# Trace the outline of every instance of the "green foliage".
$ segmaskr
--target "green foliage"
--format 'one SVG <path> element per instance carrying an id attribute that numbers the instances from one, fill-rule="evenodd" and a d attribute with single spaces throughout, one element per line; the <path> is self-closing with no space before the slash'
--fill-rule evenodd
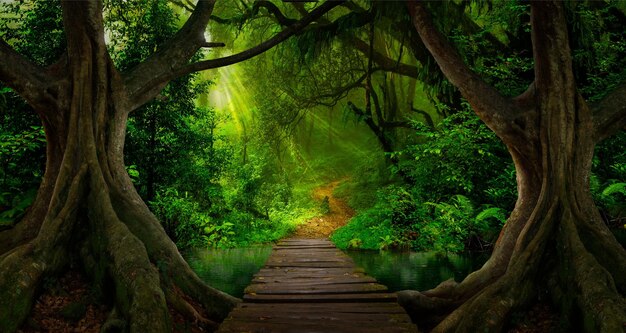
<path id="1" fill-rule="evenodd" d="M 35 113 L 19 96 L 10 89 L 0 84 L 0 229 L 13 224 L 17 219 L 21 218 L 34 199 L 37 187 L 43 175 L 45 160 L 45 133 Z M 65 48 L 65 42 L 60 7 L 57 1 L 21 1 L 17 2 L 4 2 L 0 4 L 0 37 L 21 54 L 41 65 L 49 65 L 58 60 Z"/>
<path id="2" fill-rule="evenodd" d="M 626 131 L 621 131 L 616 135 L 602 142 L 596 147 L 592 167 L 592 172 L 590 184 L 592 196 L 607 224 L 614 229 L 621 229 L 626 223 L 626 191 L 623 186 L 626 182 L 626 152 L 623 147 L 626 147 Z"/>
<path id="3" fill-rule="evenodd" d="M 47 66 L 58 60 L 66 47 L 66 42 L 62 20 L 61 7 L 58 0 L 46 1 L 24 0 L 26 1 L 9 1 L 0 3 L 0 15 L 2 19 L 0 23 L 0 37 L 14 47 L 16 51 L 33 61 L 41 65 Z"/>
<path id="4" fill-rule="evenodd" d="M 408 147 L 401 153 L 408 156 L 402 166 L 406 174 L 410 176 L 414 183 L 413 188 L 419 198 L 424 201 L 437 202 L 449 198 L 451 194 L 461 194 L 469 198 L 472 202 L 487 203 L 506 209 L 511 209 L 516 198 L 514 170 L 510 156 L 502 143 L 468 108 L 443 120 L 435 130 L 416 123 L 417 130 L 423 141 Z M 485 195 L 490 198 L 490 202 L 484 202 Z"/>
<path id="5" fill-rule="evenodd" d="M 337 240 L 342 242 L 339 246 L 348 247 L 350 239 L 362 240 L 349 245 L 365 248 L 409 247 L 419 250 L 433 250 L 451 252 L 459 252 L 468 249 L 489 250 L 506 219 L 506 212 L 513 208 L 516 196 L 514 168 L 508 153 L 498 138 L 468 109 L 455 113 L 441 122 L 435 130 L 417 123 L 416 126 L 420 141 L 397 153 L 401 159 L 400 169 L 412 180 L 411 184 L 390 184 L 380 188 L 380 182 L 371 186 L 378 194 L 374 208 L 360 212 L 350 223 L 345 231 L 338 231 Z M 383 211 L 389 222 L 388 234 L 376 236 L 375 241 L 364 234 L 371 233 L 369 224 L 365 223 L 372 214 L 372 210 Z M 352 232 L 346 237 L 347 229 Z"/>
<path id="6" fill-rule="evenodd" d="M 391 222 L 391 211 L 386 207 L 377 206 L 362 212 L 356 216 L 345 226 L 337 230 L 332 234 L 331 239 L 340 249 L 355 248 L 375 250 L 383 248 L 389 248 L 393 243 L 396 232 Z"/>
<path id="7" fill-rule="evenodd" d="M 611 195 L 619 193 L 623 195 L 626 195 L 626 183 L 616 183 L 608 186 L 600 193 L 604 196 L 611 196 Z"/>
<path id="8" fill-rule="evenodd" d="M 462 252 L 475 241 L 480 248 L 495 240 L 492 230 L 499 230 L 505 222 L 504 210 L 496 207 L 487 208 L 477 214 L 473 204 L 466 196 L 456 195 L 450 201 L 435 203 L 426 202 L 425 205 L 433 207 L 427 219 L 423 219 L 421 223 L 414 225 L 414 230 L 419 234 L 413 246 L 420 250 L 431 250 L 451 252 Z"/>

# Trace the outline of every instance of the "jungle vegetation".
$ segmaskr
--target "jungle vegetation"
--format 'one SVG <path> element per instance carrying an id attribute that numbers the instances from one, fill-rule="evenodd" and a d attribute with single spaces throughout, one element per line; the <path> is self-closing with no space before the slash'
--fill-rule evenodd
<path id="1" fill-rule="evenodd" d="M 443 252 L 490 251 L 488 263 L 459 283 L 447 281 L 431 291 L 403 291 L 399 300 L 421 328 L 437 331 L 504 331 L 513 313 L 545 298 L 558 309 L 563 331 L 579 328 L 588 332 L 617 332 L 626 321 L 626 253 L 624 249 L 626 201 L 626 4 L 622 1 L 537 2 L 497 1 L 328 1 L 324 2 L 143 0 L 38 1 L 0 2 L 0 332 L 15 332 L 24 324 L 44 283 L 72 269 L 87 275 L 98 301 L 110 307 L 109 326 L 121 325 L 131 332 L 168 332 L 173 329 L 169 308 L 212 331 L 239 301 L 199 280 L 178 251 L 195 247 L 234 247 L 274 241 L 289 234 L 298 225 L 328 209 L 310 198 L 311 189 L 332 181 L 343 180 L 335 194 L 347 201 L 358 214 L 330 238 L 341 248 L 434 250 Z"/>

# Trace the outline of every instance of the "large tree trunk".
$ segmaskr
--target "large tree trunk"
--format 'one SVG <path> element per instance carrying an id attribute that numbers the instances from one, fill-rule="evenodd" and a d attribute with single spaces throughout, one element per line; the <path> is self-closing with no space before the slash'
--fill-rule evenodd
<path id="1" fill-rule="evenodd" d="M 15 332 L 30 312 L 36 293 L 44 278 L 60 273 L 72 262 L 81 262 L 84 270 L 93 280 L 95 286 L 103 288 L 102 295 L 113 295 L 109 301 L 118 317 L 127 322 L 126 327 L 132 332 L 170 332 L 172 328 L 168 306 L 210 329 L 214 329 L 236 303 L 236 299 L 209 287 L 200 280 L 183 259 L 156 219 L 136 192 L 124 167 L 123 152 L 127 117 L 130 110 L 123 81 L 113 66 L 104 42 L 102 21 L 92 19 L 101 16 L 99 3 L 67 1 L 63 4 L 64 16 L 75 18 L 65 21 L 68 46 L 67 79 L 62 83 L 55 110 L 42 113 L 49 116 L 43 119 L 48 141 L 48 157 L 45 176 L 35 203 L 26 218 L 24 231 L 10 230 L 6 233 L 19 234 L 20 238 L 2 250 L 0 257 L 0 332 Z M 185 300 L 188 295 L 204 307 L 202 314 Z"/>
<path id="2" fill-rule="evenodd" d="M 512 313 L 542 299 L 549 299 L 561 312 L 562 330 L 567 331 L 581 329 L 587 332 L 622 332 L 626 323 L 626 253 L 605 225 L 591 197 L 589 183 L 594 147 L 599 137 L 593 113 L 577 91 L 573 74 L 563 5 L 559 3 L 533 3 L 533 40 L 535 64 L 535 82 L 526 93 L 509 103 L 481 83 L 477 77 L 465 69 L 452 50 L 432 28 L 425 8 L 421 5 L 410 5 L 416 28 L 446 74 L 470 102 L 478 114 L 505 142 L 515 162 L 519 196 L 514 210 L 504 227 L 490 259 L 484 266 L 461 282 L 448 281 L 426 292 L 406 291 L 400 293 L 399 300 L 421 327 L 438 332 L 499 332 L 504 330 Z"/>

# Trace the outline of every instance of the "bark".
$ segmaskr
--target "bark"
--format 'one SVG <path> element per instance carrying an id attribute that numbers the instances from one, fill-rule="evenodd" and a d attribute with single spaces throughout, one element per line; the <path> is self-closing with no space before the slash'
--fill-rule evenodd
<path id="1" fill-rule="evenodd" d="M 234 306 L 238 300 L 203 283 L 189 267 L 163 229 L 136 192 L 124 166 L 123 153 L 127 118 L 135 103 L 129 98 L 127 81 L 114 68 L 105 46 L 101 1 L 63 1 L 62 5 L 68 48 L 63 61 L 48 69 L 41 69 L 35 77 L 23 76 L 24 83 L 10 85 L 16 89 L 54 92 L 52 99 L 29 98 L 30 94 L 22 93 L 42 118 L 47 138 L 47 159 L 45 175 L 36 200 L 24 220 L 14 228 L 0 234 L 0 240 L 9 240 L 0 246 L 0 332 L 15 332 L 27 317 L 42 281 L 63 272 L 71 261 L 83 263 L 85 273 L 90 274 L 95 286 L 115 310 L 107 327 L 124 326 L 131 332 L 170 332 L 172 328 L 168 306 L 212 331 Z M 8 81 L 13 79 L 2 62 L 0 79 Z M 192 298 L 202 305 L 204 309 L 195 309 L 186 299 Z M 14 53 L 2 49 L 5 54 L 17 57 Z"/>
<path id="2" fill-rule="evenodd" d="M 532 2 L 532 34 L 535 63 L 535 83 L 522 95 L 510 101 L 500 98 L 462 63 L 447 41 L 432 25 L 427 11 L 421 3 L 408 3 L 417 31 L 443 71 L 470 102 L 479 116 L 502 138 L 511 153 L 517 170 L 518 201 L 502 232 L 489 261 L 479 270 L 471 274 L 460 283 L 449 281 L 432 290 L 423 292 L 407 291 L 400 293 L 399 300 L 422 327 L 437 332 L 499 332 L 504 330 L 512 313 L 524 308 L 536 300 L 539 295 L 548 295 L 560 311 L 565 331 L 579 329 L 588 332 L 615 332 L 623 330 L 626 321 L 625 280 L 626 252 L 617 242 L 603 222 L 590 194 L 589 183 L 594 145 L 607 135 L 610 119 L 621 124 L 625 116 L 618 100 L 603 101 L 604 110 L 592 111 L 577 91 L 573 73 L 563 4 L 555 1 Z M 419 319 L 430 315 L 430 321 Z M 520 137 L 519 127 L 525 129 Z"/>

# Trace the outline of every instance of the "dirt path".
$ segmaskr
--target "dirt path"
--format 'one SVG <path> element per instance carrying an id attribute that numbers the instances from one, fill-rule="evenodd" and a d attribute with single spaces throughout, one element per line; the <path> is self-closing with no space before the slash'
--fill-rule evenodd
<path id="1" fill-rule="evenodd" d="M 346 224 L 349 219 L 355 214 L 354 210 L 348 206 L 346 202 L 333 196 L 333 192 L 338 185 L 343 181 L 341 179 L 322 186 L 315 189 L 312 194 L 313 198 L 321 204 L 326 196 L 328 199 L 330 212 L 323 216 L 314 218 L 299 226 L 292 237 L 303 238 L 324 238 L 329 237 L 332 232 L 338 228 Z"/>

